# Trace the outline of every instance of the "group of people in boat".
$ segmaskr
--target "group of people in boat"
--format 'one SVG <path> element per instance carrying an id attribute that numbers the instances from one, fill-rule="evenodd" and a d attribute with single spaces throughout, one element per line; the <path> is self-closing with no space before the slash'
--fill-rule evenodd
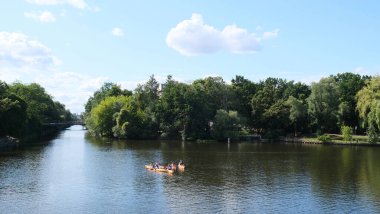
<path id="1" fill-rule="evenodd" d="M 152 161 L 151 164 L 152 169 L 160 169 L 173 170 L 177 170 L 178 167 L 179 170 L 183 170 L 185 167 L 185 165 L 183 161 L 181 160 L 177 163 L 179 164 L 174 164 L 176 163 L 172 162 L 166 165 L 162 165 L 158 162 L 153 163 Z"/>

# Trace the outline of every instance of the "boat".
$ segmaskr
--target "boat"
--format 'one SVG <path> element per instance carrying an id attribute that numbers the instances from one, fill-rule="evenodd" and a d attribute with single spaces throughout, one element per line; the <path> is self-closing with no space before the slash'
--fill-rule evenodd
<path id="1" fill-rule="evenodd" d="M 157 172 L 163 172 L 171 174 L 174 173 L 174 170 L 170 170 L 166 169 L 162 166 L 159 167 L 161 168 L 156 169 L 152 167 L 154 166 L 150 165 L 145 165 L 145 168 L 151 170 L 153 170 Z"/>
<path id="2" fill-rule="evenodd" d="M 171 173 L 169 174 L 174 173 L 174 170 L 163 169 L 159 168 L 160 169 L 155 169 L 155 171 L 160 172 Z"/>

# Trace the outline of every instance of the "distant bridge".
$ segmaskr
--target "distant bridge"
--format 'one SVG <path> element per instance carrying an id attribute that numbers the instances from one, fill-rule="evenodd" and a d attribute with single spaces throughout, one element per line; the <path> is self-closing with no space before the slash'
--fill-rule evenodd
<path id="1" fill-rule="evenodd" d="M 85 126 L 85 123 L 82 121 L 73 121 L 69 122 L 57 122 L 43 123 L 44 126 L 52 126 L 50 127 L 57 126 L 65 126 L 80 125 Z"/>

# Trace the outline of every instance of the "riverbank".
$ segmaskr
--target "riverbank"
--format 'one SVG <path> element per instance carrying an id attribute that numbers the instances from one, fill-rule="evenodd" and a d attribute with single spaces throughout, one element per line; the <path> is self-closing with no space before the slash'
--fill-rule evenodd
<path id="1" fill-rule="evenodd" d="M 12 149 L 17 148 L 19 146 L 19 142 L 21 142 L 16 138 L 15 138 L 8 136 L 4 136 L 6 137 L 1 137 L 0 140 L 0 151 Z"/>
<path id="2" fill-rule="evenodd" d="M 26 136 L 18 137 L 18 138 L 10 136 L 1 137 L 0 140 L 0 152 L 7 151 L 9 151 L 17 148 L 21 145 L 26 145 L 34 143 L 34 141 L 39 139 L 46 138 L 53 136 L 61 131 L 66 129 L 72 125 L 62 124 L 57 124 L 59 125 L 53 124 L 55 125 L 44 125 L 42 130 L 38 132 L 31 133 Z"/>
<path id="3" fill-rule="evenodd" d="M 350 141 L 344 141 L 341 135 L 331 134 L 328 135 L 331 137 L 331 140 L 324 142 L 320 141 L 317 137 L 310 136 L 306 137 L 283 137 L 278 140 L 289 143 L 293 143 L 312 144 L 333 145 L 357 146 L 371 146 L 375 147 L 380 146 L 380 144 L 378 143 L 369 143 L 368 140 L 367 136 L 363 136 L 357 135 L 352 137 L 354 138 Z"/>

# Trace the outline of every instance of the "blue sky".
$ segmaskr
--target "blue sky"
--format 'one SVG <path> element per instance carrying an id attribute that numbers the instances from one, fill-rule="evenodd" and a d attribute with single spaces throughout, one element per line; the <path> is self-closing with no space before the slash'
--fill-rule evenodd
<path id="1" fill-rule="evenodd" d="M 10 83 L 17 80 L 25 83 L 38 82 L 51 94 L 74 112 L 81 112 L 88 97 L 106 81 L 116 82 L 125 88 L 132 89 L 139 83 L 144 83 L 152 73 L 162 82 L 169 73 L 177 80 L 187 82 L 208 76 L 221 76 L 228 82 L 237 74 L 252 80 L 257 81 L 270 77 L 279 77 L 308 83 L 318 81 L 321 77 L 342 72 L 354 72 L 362 74 L 377 75 L 380 70 L 380 54 L 379 50 L 380 26 L 380 3 L 376 1 L 312 1 L 308 0 L 248 1 L 194 0 L 185 2 L 172 0 L 158 1 L 136 1 L 122 0 L 104 1 L 74 0 L 21 0 L 3 2 L 0 11 L 0 79 Z"/>

